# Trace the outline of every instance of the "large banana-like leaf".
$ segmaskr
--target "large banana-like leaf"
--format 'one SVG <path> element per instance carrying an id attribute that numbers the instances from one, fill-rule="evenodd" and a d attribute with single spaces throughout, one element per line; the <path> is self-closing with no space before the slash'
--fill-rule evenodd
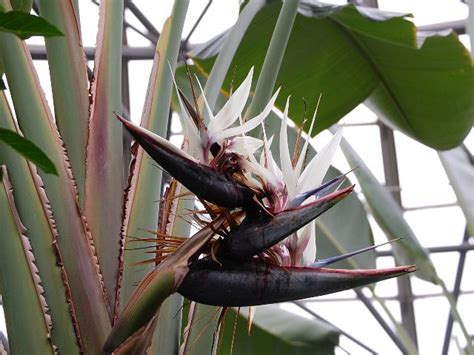
<path id="1" fill-rule="evenodd" d="M 123 199 L 123 145 L 121 124 L 116 119 L 114 113 L 121 113 L 122 106 L 121 93 L 121 64 L 123 2 L 112 0 L 100 2 L 99 28 L 95 60 L 94 81 L 91 89 L 92 99 L 87 148 L 85 197 L 85 214 L 93 236 L 102 270 L 109 300 L 111 304 L 115 304 L 115 293 L 118 275 Z"/>
<path id="2" fill-rule="evenodd" d="M 76 333 L 74 327 L 77 323 L 74 306 L 71 301 L 67 274 L 62 266 L 63 262 L 56 243 L 58 235 L 42 181 L 34 167 L 10 148 L 0 144 L 0 161 L 8 167 L 10 179 L 14 189 L 15 200 L 20 217 L 27 230 L 27 234 L 36 257 L 36 264 L 41 275 L 41 280 L 53 325 L 51 332 L 52 340 L 57 348 L 66 353 L 74 353 L 79 351 L 79 332 Z M 0 93 L 0 127 L 6 127 L 12 130 L 16 130 L 15 124 L 7 103 L 4 93 Z M 16 304 L 16 299 L 8 299 L 12 304 L 20 310 L 21 306 Z M 8 233 L 3 236 L 9 238 Z"/>
<path id="3" fill-rule="evenodd" d="M 466 218 L 467 226 L 469 232 L 471 236 L 474 236 L 474 194 L 472 193 L 472 189 L 474 181 L 474 164 L 471 153 L 466 149 L 461 146 L 450 150 L 438 153 L 458 200 L 460 206 Z"/>
<path id="4" fill-rule="evenodd" d="M 222 339 L 218 347 L 219 353 L 230 353 L 232 348 L 233 354 L 268 353 L 277 355 L 290 354 L 306 355 L 315 354 L 334 354 L 334 350 L 338 343 L 338 331 L 326 324 L 315 319 L 310 320 L 284 310 L 278 305 L 256 306 L 256 312 L 252 324 L 250 334 L 248 332 L 248 308 L 241 308 L 236 320 L 237 312 L 233 309 L 228 310 L 223 326 Z"/>
<path id="5" fill-rule="evenodd" d="M 416 237 L 403 216 L 403 212 L 390 193 L 385 187 L 380 184 L 362 160 L 345 139 L 342 139 L 341 146 L 346 158 L 351 166 L 358 167 L 354 172 L 359 182 L 365 197 L 375 219 L 384 231 L 389 239 L 403 238 L 393 246 L 395 255 L 402 264 L 407 263 L 417 264 L 417 271 L 414 275 L 430 282 L 437 283 L 438 278 L 434 267 L 425 249 L 421 246 Z"/>
<path id="6" fill-rule="evenodd" d="M 58 230 L 58 243 L 70 281 L 72 297 L 77 309 L 78 321 L 84 345 L 88 349 L 99 352 L 110 329 L 110 321 L 105 297 L 104 286 L 94 249 L 92 239 L 85 220 L 80 211 L 77 198 L 77 190 L 73 181 L 71 172 L 60 137 L 44 96 L 29 53 L 26 44 L 12 34 L 0 33 L 1 56 L 9 86 L 17 118 L 23 134 L 47 154 L 53 162 L 58 170 L 58 176 L 40 173 L 46 188 Z M 2 4 L 8 3 L 4 0 Z"/>
<path id="7" fill-rule="evenodd" d="M 41 15 L 60 30 L 65 36 L 46 38 L 45 41 L 50 72 L 53 95 L 55 116 L 57 124 L 65 145 L 77 185 L 80 200 L 82 206 L 84 199 L 85 169 L 86 148 L 88 131 L 89 103 L 89 96 L 87 75 L 86 60 L 83 50 L 80 30 L 76 10 L 71 0 L 61 1 L 41 0 L 39 3 Z"/>
<path id="8" fill-rule="evenodd" d="M 50 336 L 52 326 L 47 304 L 43 294 L 44 292 L 29 240 L 24 234 L 25 230 L 20 220 L 14 204 L 11 185 L 9 181 L 6 168 L 1 166 L 3 179 L 0 184 L 0 211 L 2 218 L 2 236 L 0 240 L 0 287 L 2 291 L 3 307 L 5 308 L 7 328 L 9 335 L 10 350 L 16 354 L 31 354 L 35 353 L 48 354 L 54 354 L 54 348 Z"/>
<path id="9" fill-rule="evenodd" d="M 30 13 L 33 4 L 33 0 L 12 0 L 11 3 L 13 9 L 23 11 L 27 13 Z"/>
<path id="10" fill-rule="evenodd" d="M 281 110 L 289 93 L 297 103 L 303 97 L 309 102 L 316 102 L 321 92 L 324 100 L 317 120 L 315 133 L 329 127 L 364 100 L 389 124 L 425 144 L 438 149 L 452 148 L 461 143 L 473 124 L 474 106 L 472 99 L 474 92 L 474 68 L 468 52 L 454 34 L 424 38 L 422 45 L 418 47 L 414 24 L 400 16 L 388 15 L 378 10 L 357 8 L 352 5 L 337 7 L 323 5 L 314 1 L 302 1 L 276 84 L 283 87 L 277 105 Z M 260 10 L 250 26 L 232 63 L 224 87 L 229 87 L 231 80 L 238 82 L 243 79 L 251 66 L 255 66 L 255 73 L 259 73 L 280 7 L 276 2 Z M 214 59 L 208 57 L 215 54 L 223 40 L 216 39 L 193 54 L 202 70 L 209 74 Z M 290 107 L 290 116 L 300 123 L 304 115 L 304 106 L 302 102 Z M 203 61 L 197 58 L 209 58 Z"/>

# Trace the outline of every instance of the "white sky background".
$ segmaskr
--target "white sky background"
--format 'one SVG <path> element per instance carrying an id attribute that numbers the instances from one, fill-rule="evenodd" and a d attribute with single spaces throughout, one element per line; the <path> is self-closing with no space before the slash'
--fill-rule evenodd
<path id="1" fill-rule="evenodd" d="M 454 204 L 456 199 L 435 151 L 420 144 L 402 134 L 395 132 L 403 206 L 409 208 L 442 204 Z M 313 310 L 382 354 L 395 354 L 400 353 L 375 320 L 361 303 L 344 301 L 328 302 L 334 299 L 355 298 L 352 290 L 319 298 L 309 304 Z M 465 222 L 464 217 L 456 205 L 440 208 L 430 208 L 406 212 L 405 216 L 423 246 L 427 247 L 459 244 L 462 239 Z M 449 307 L 444 298 L 432 297 L 415 300 L 415 307 L 420 354 L 438 354 L 441 350 Z M 414 14 L 413 22 L 420 25 L 463 19 L 467 17 L 467 6 L 456 0 L 379 0 L 379 8 L 397 12 Z M 376 126 L 345 127 L 344 135 L 362 157 L 379 181 L 384 182 L 379 130 Z M 214 0 L 209 10 L 191 38 L 191 43 L 204 42 L 230 27 L 238 18 L 238 1 Z M 136 123 L 140 118 L 152 61 L 133 61 L 129 63 L 131 116 Z M 87 0 L 80 0 L 83 41 L 85 46 L 95 46 L 98 15 L 98 7 Z M 171 12 L 173 0 L 152 1 L 146 0 L 133 0 L 159 31 Z M 451 289 L 454 280 L 458 259 L 458 253 L 432 254 L 439 274 Z M 474 295 L 470 293 L 459 298 L 459 308 L 470 333 L 474 333 L 473 301 Z M 193 0 L 190 5 L 184 30 L 185 37 L 206 5 L 208 0 Z M 361 105 L 344 119 L 344 123 L 373 122 L 377 117 Z M 412 277 L 413 292 L 417 295 L 440 293 L 440 288 Z M 41 81 L 51 103 L 47 63 L 43 61 L 35 63 L 39 71 Z M 396 280 L 390 280 L 377 285 L 377 292 L 382 296 L 396 296 Z M 340 346 L 353 354 L 365 354 L 364 350 L 342 336 Z M 129 29 L 128 39 L 130 46 L 148 46 L 149 42 Z M 333 164 L 342 171 L 350 170 L 340 151 Z M 329 134 L 324 132 L 312 141 L 317 148 L 321 147 L 329 140 Z M 386 241 L 382 232 L 372 220 L 375 243 Z M 474 280 L 465 276 L 462 285 L 462 291 L 474 291 Z M 474 256 L 469 252 L 464 273 L 474 270 Z M 399 320 L 400 314 L 397 302 L 391 301 L 386 303 Z M 393 266 L 392 258 L 379 258 L 378 267 Z M 138 21 L 128 12 L 125 17 L 133 25 L 144 30 Z M 474 150 L 474 135 L 472 131 L 466 142 L 472 151 Z M 464 340 L 456 324 L 453 333 L 462 344 Z M 457 354 L 456 345 L 452 342 L 449 354 Z M 179 123 L 172 126 L 172 132 L 179 133 Z M 6 327 L 0 313 L 0 330 Z M 467 36 L 461 36 L 464 44 L 468 46 Z M 41 43 L 41 39 L 32 39 L 29 43 Z M 341 4 L 345 1 L 332 1 Z M 341 349 L 337 353 L 345 354 Z"/>

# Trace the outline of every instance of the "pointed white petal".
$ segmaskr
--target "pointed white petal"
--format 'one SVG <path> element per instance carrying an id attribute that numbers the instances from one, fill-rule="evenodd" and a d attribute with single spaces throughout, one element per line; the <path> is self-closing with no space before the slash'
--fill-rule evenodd
<path id="1" fill-rule="evenodd" d="M 188 150 L 191 155 L 196 156 L 202 156 L 202 143 L 198 128 L 196 126 L 193 120 L 189 114 L 179 94 L 178 87 L 173 74 L 172 76 L 180 108 L 180 112 L 179 116 L 182 124 L 184 127 L 186 136 L 187 136 L 189 146 Z"/>
<path id="2" fill-rule="evenodd" d="M 201 95 L 203 99 L 207 112 L 208 112 L 210 121 L 214 120 L 214 116 L 212 110 L 209 105 L 207 100 L 204 94 L 204 91 L 202 86 L 196 74 L 195 77 L 201 92 Z M 208 130 L 209 132 L 209 127 Z"/>
<path id="3" fill-rule="evenodd" d="M 316 233 L 315 222 L 313 221 L 301 229 L 298 233 L 299 235 L 301 230 L 301 235 L 298 241 L 298 247 L 305 247 L 302 255 L 301 262 L 302 266 L 308 266 L 312 264 L 316 258 Z"/>
<path id="4" fill-rule="evenodd" d="M 243 168 L 247 171 L 259 177 L 264 181 L 275 189 L 279 190 L 284 188 L 284 183 L 276 176 L 270 171 L 264 167 L 257 163 L 250 161 L 243 161 Z"/>
<path id="5" fill-rule="evenodd" d="M 188 115 L 188 118 L 183 118 L 184 114 L 182 112 L 183 109 L 181 109 L 181 114 L 179 114 L 180 119 L 182 123 L 185 128 L 185 133 L 188 143 L 189 147 L 188 148 L 188 152 L 193 156 L 198 157 L 202 156 L 203 152 L 201 138 L 198 131 L 191 118 Z"/>
<path id="6" fill-rule="evenodd" d="M 277 97 L 280 89 L 278 89 L 262 112 L 260 114 L 244 123 L 242 126 L 232 127 L 224 130 L 214 135 L 214 142 L 218 142 L 226 138 L 239 135 L 247 132 L 255 128 L 263 122 L 270 112 L 273 107 Z"/>
<path id="7" fill-rule="evenodd" d="M 279 179 L 281 184 L 284 184 L 284 180 L 282 172 L 279 167 L 275 160 L 271 151 L 271 147 L 274 137 L 273 135 L 267 142 L 266 133 L 263 125 L 262 125 L 264 137 L 264 148 L 261 155 L 260 160 L 260 165 L 264 166 L 268 170 Z"/>
<path id="8" fill-rule="evenodd" d="M 290 155 L 289 150 L 288 142 L 287 125 L 288 117 L 289 103 L 290 97 L 288 97 L 286 103 L 281 123 L 279 149 L 280 147 L 280 157 L 281 167 L 283 174 L 284 179 L 287 187 L 289 199 L 290 198 L 294 197 L 296 190 L 297 178 L 294 174 Z"/>
<path id="9" fill-rule="evenodd" d="M 284 183 L 284 178 L 283 174 L 275 160 L 269 148 L 267 153 L 268 159 L 267 158 L 268 169 Z"/>
<path id="10" fill-rule="evenodd" d="M 227 146 L 227 150 L 237 153 L 246 157 L 252 155 L 263 145 L 263 141 L 259 139 L 252 137 L 245 136 L 241 137 L 236 137 L 232 138 L 228 147 Z"/>
<path id="11" fill-rule="evenodd" d="M 295 176 L 299 177 L 301 173 L 302 166 L 306 155 L 310 140 L 312 136 L 312 133 L 319 106 L 322 95 L 320 93 L 316 107 L 315 111 L 313 115 L 309 131 L 303 148 L 301 152 L 301 154 L 297 162 L 295 169 Z"/>
<path id="12" fill-rule="evenodd" d="M 267 139 L 266 131 L 265 126 L 263 123 L 261 126 L 263 135 L 264 147 L 264 148 L 261 153 L 260 160 L 260 165 L 264 166 L 264 167 L 268 168 L 268 163 L 267 163 L 270 149 L 273 142 L 274 135 L 269 138 L 271 139 Z"/>
<path id="13" fill-rule="evenodd" d="M 229 99 L 223 107 L 209 123 L 208 128 L 211 134 L 219 132 L 227 128 L 234 123 L 241 114 L 244 108 L 248 98 L 250 91 L 252 82 L 253 72 L 254 70 L 252 66 L 246 78 L 235 92 L 231 95 Z"/>
<path id="14" fill-rule="evenodd" d="M 298 189 L 297 193 L 299 193 L 313 189 L 320 186 L 328 169 L 342 137 L 342 128 L 340 128 L 328 144 L 322 148 L 320 152 L 313 158 L 301 175 L 298 184 Z"/>

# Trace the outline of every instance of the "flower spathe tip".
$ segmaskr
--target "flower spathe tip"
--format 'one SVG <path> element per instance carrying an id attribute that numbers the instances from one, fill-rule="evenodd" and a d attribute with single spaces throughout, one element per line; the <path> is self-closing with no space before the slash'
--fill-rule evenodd
<path id="1" fill-rule="evenodd" d="M 117 117 L 140 145 L 160 166 L 192 192 L 201 198 L 223 207 L 228 207 L 232 208 L 245 206 L 252 202 L 254 192 L 249 188 L 240 184 L 233 182 L 222 173 L 200 163 L 195 159 L 183 151 L 177 148 L 165 139 L 141 127 L 136 125 L 117 114 Z"/>
<path id="2" fill-rule="evenodd" d="M 246 217 L 239 227 L 228 235 L 224 242 L 223 251 L 228 257 L 240 260 L 244 260 L 265 251 L 305 225 L 313 220 L 350 194 L 353 190 L 353 185 L 327 195 L 306 205 L 292 209 L 283 211 L 273 216 L 263 215 Z"/>
<path id="3" fill-rule="evenodd" d="M 221 265 L 209 259 L 205 260 L 201 259 L 193 263 L 188 274 L 178 289 L 179 293 L 191 300 L 210 305 L 226 307 L 241 307 L 291 301 L 324 295 L 367 285 L 384 280 L 408 274 L 416 271 L 416 266 L 412 265 L 383 269 L 338 269 L 299 267 L 283 267 L 271 265 L 254 260 L 243 264 L 233 264 Z"/>

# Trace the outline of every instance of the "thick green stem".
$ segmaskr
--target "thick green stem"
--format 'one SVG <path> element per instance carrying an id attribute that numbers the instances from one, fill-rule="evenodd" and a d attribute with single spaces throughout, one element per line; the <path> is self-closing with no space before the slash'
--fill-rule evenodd
<path id="1" fill-rule="evenodd" d="M 250 118 L 261 112 L 271 97 L 283 58 L 297 12 L 299 0 L 287 0 L 283 5 L 278 18 L 262 68 L 257 84 L 254 97 L 245 115 L 245 119 Z"/>
<path id="2" fill-rule="evenodd" d="M 240 14 L 238 20 L 228 35 L 222 48 L 218 55 L 210 73 L 204 89 L 204 93 L 211 108 L 214 108 L 221 88 L 234 56 L 247 29 L 255 16 L 265 4 L 265 1 L 261 0 L 251 0 L 244 8 Z M 207 112 L 200 107 L 200 111 L 205 113 L 205 117 L 208 118 Z M 198 104 L 202 105 L 202 99 Z"/>

